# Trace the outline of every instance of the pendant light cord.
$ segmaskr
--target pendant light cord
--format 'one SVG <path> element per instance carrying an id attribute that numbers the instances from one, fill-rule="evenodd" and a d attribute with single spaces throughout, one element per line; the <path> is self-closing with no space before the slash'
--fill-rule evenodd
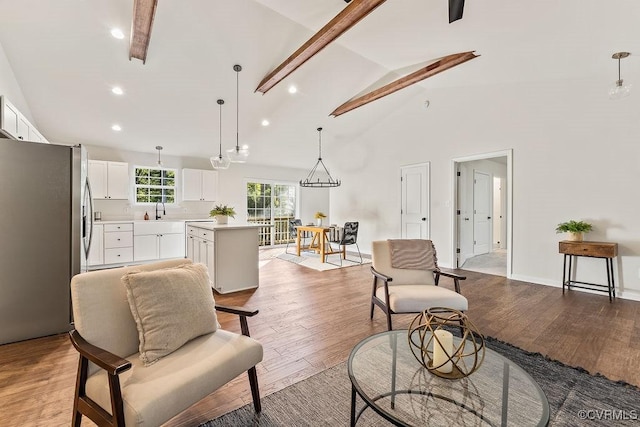
<path id="1" fill-rule="evenodd" d="M 321 133 L 322 129 L 321 127 L 317 129 L 319 133 L 319 155 L 318 159 L 321 160 L 322 160 L 321 151 Z"/>
<path id="2" fill-rule="evenodd" d="M 222 129 L 221 131 L 222 125 L 222 105 L 224 101 L 222 100 L 218 100 L 219 108 L 219 124 L 220 122 L 219 131 L 219 158 L 222 159 L 221 145 L 222 137 Z"/>
<path id="3" fill-rule="evenodd" d="M 236 80 L 237 78 L 236 87 L 236 97 L 237 101 L 236 106 L 237 110 L 236 115 L 236 151 L 238 154 L 239 150 L 239 73 L 241 69 L 240 66 L 234 66 L 234 70 L 236 70 Z"/>

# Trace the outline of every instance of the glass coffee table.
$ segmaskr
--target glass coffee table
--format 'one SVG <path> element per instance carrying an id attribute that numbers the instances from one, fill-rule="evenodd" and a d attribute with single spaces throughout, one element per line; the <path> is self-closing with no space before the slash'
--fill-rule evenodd
<path id="1" fill-rule="evenodd" d="M 487 348 L 484 360 L 480 368 L 468 377 L 454 380 L 440 378 L 427 371 L 413 355 L 408 343 L 407 329 L 380 333 L 367 338 L 355 346 L 348 360 L 348 371 L 352 385 L 351 408 L 351 426 L 355 425 L 368 407 L 393 424 L 399 426 L 452 426 L 456 425 L 473 426 L 546 426 L 549 422 L 550 413 L 547 398 L 537 383 L 515 363 Z M 366 403 L 360 410 L 356 410 L 356 394 Z M 454 343 L 459 342 L 459 338 L 454 337 Z"/>

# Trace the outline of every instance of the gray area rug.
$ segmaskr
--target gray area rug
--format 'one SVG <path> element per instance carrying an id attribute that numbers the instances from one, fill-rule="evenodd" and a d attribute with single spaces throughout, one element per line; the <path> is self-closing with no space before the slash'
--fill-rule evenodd
<path id="1" fill-rule="evenodd" d="M 624 383 L 612 381 L 600 375 L 591 375 L 579 368 L 573 368 L 535 353 L 531 353 L 491 338 L 487 338 L 488 347 L 515 362 L 531 375 L 544 391 L 550 404 L 550 426 L 640 426 L 640 389 Z M 252 403 L 206 423 L 201 427 L 234 426 L 343 426 L 349 424 L 351 387 L 345 362 L 263 398 L 262 402 L 263 412 L 256 416 Z M 391 425 L 368 408 L 358 422 L 357 426 L 386 426 Z M 358 398 L 358 408 L 362 407 L 362 401 Z M 486 425 L 479 421 L 477 425 Z"/>

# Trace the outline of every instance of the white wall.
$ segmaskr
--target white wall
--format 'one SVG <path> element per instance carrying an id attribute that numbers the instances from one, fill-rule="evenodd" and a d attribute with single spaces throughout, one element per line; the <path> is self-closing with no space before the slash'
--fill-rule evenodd
<path id="1" fill-rule="evenodd" d="M 0 95 L 6 96 L 9 101 L 25 116 L 33 125 L 37 127 L 37 123 L 33 119 L 30 109 L 25 99 L 19 84 L 9 63 L 1 43 L 0 44 Z"/>
<path id="2" fill-rule="evenodd" d="M 273 180 L 283 182 L 297 183 L 307 172 L 299 169 L 243 164 L 232 164 L 229 169 L 218 172 L 219 184 L 219 200 L 215 202 L 181 201 L 182 185 L 181 168 L 205 169 L 212 170 L 209 159 L 161 155 L 164 167 L 178 169 L 177 191 L 179 203 L 166 208 L 168 218 L 207 218 L 214 204 L 219 203 L 226 204 L 234 207 L 237 213 L 235 221 L 246 221 L 246 180 Z M 157 161 L 157 154 L 119 150 L 98 146 L 86 146 L 90 159 L 128 162 L 131 176 L 135 165 L 144 166 L 154 166 Z M 132 204 L 131 201 L 96 200 L 95 210 L 101 211 L 103 220 L 134 219 L 142 219 L 149 206 Z M 319 189 L 301 189 L 299 202 L 301 219 L 305 222 L 313 221 L 313 213 L 319 210 L 329 213 L 329 195 L 327 190 Z M 150 217 L 154 216 L 154 211 L 149 213 Z"/>
<path id="3" fill-rule="evenodd" d="M 626 297 L 640 298 L 640 224 L 637 220 L 640 204 L 636 187 L 640 179 L 640 119 L 640 97 L 634 95 L 618 101 L 609 100 L 606 93 L 608 81 L 559 81 L 448 89 L 429 91 L 430 107 L 427 111 L 422 106 L 426 95 L 415 96 L 407 105 L 351 143 L 332 147 L 332 165 L 344 184 L 331 192 L 332 217 L 352 215 L 361 222 L 359 241 L 362 250 L 370 252 L 370 240 L 399 237 L 399 186 L 396 180 L 401 164 L 431 161 L 431 198 L 432 238 L 437 246 L 441 266 L 452 266 L 452 240 L 451 159 L 459 157 L 513 148 L 513 278 L 559 286 L 562 273 L 562 255 L 558 254 L 558 241 L 564 237 L 555 233 L 555 225 L 569 219 L 583 219 L 593 223 L 595 230 L 586 236 L 590 240 L 619 242 L 619 254 L 616 263 L 616 279 Z M 579 262 L 578 280 L 600 282 L 607 281 L 604 260 L 581 258 Z"/>

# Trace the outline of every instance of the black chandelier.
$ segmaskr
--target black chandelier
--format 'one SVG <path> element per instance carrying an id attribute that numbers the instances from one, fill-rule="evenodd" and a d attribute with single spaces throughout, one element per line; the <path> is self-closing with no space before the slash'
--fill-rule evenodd
<path id="1" fill-rule="evenodd" d="M 320 188 L 324 188 L 337 187 L 341 185 L 341 181 L 337 179 L 332 178 L 328 170 L 324 164 L 322 160 L 321 149 L 321 133 L 322 129 L 320 126 L 317 130 L 319 134 L 319 156 L 317 161 L 315 165 L 311 170 L 306 179 L 300 181 L 300 187 Z M 323 169 L 327 176 L 326 180 L 320 180 L 320 177 L 314 178 L 319 165 L 323 166 L 322 167 L 321 172 Z"/>

